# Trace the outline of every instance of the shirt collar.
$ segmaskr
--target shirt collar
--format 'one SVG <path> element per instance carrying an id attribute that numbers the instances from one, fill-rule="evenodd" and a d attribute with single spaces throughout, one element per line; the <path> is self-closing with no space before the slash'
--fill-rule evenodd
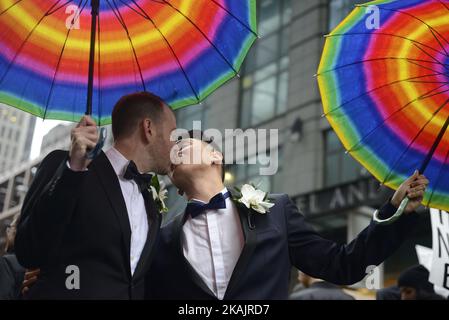
<path id="1" fill-rule="evenodd" d="M 204 202 L 204 201 L 193 198 L 188 201 L 189 202 L 193 201 L 203 203 L 205 204 L 207 202 Z M 226 187 L 222 190 L 221 189 L 221 193 L 224 195 L 227 191 L 228 193 L 228 189 Z"/>
<path id="2" fill-rule="evenodd" d="M 110 149 L 105 152 L 105 153 L 111 164 L 116 174 L 121 177 L 124 173 L 129 163 L 129 160 L 119 152 L 116 148 L 112 147 Z"/>

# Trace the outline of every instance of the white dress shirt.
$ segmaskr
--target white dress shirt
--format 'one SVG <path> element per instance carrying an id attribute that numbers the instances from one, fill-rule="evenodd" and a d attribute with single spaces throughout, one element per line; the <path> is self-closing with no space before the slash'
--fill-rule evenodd
<path id="1" fill-rule="evenodd" d="M 226 198 L 226 208 L 217 210 L 208 210 L 193 219 L 189 216 L 182 228 L 182 239 L 184 256 L 202 279 L 215 295 L 218 299 L 222 300 L 224 296 L 232 274 L 242 251 L 244 244 L 244 237 L 238 211 L 231 198 Z M 226 187 L 221 193 L 227 193 Z"/>
<path id="2" fill-rule="evenodd" d="M 105 153 L 118 177 L 123 197 L 126 205 L 131 231 L 130 256 L 130 262 L 131 272 L 133 275 L 147 238 L 148 228 L 148 220 L 144 200 L 137 184 L 132 180 L 128 180 L 123 177 L 129 162 L 119 151 L 112 147 L 112 148 L 105 152 Z"/>

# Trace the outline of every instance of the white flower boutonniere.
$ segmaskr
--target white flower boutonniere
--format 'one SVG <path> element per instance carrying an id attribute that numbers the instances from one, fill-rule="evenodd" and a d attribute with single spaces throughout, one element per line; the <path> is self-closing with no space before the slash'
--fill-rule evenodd
<path id="1" fill-rule="evenodd" d="M 161 213 L 165 213 L 168 212 L 168 208 L 165 203 L 165 201 L 167 198 L 167 194 L 168 192 L 163 182 L 160 183 L 158 178 L 157 175 L 154 175 L 151 182 L 150 189 L 153 199 L 158 207 L 158 208 Z"/>
<path id="2" fill-rule="evenodd" d="M 240 194 L 235 200 L 245 205 L 249 209 L 251 209 L 261 214 L 265 214 L 268 213 L 270 208 L 275 205 L 269 201 L 268 197 L 268 193 L 258 189 L 252 184 L 244 184 L 240 190 L 236 189 Z"/>

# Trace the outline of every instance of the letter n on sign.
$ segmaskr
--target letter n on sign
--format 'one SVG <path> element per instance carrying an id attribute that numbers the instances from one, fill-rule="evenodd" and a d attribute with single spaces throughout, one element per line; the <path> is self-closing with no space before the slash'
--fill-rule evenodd
<path id="1" fill-rule="evenodd" d="M 433 246 L 433 253 L 432 266 L 430 274 L 429 281 L 435 285 L 449 290 L 449 213 L 435 209 L 431 209 L 432 238 Z"/>

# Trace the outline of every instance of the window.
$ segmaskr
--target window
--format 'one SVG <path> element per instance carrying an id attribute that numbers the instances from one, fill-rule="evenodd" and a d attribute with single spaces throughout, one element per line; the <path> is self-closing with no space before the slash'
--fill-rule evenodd
<path id="1" fill-rule="evenodd" d="M 205 128 L 206 126 L 208 107 L 207 103 L 203 103 L 198 105 L 192 106 L 186 108 L 182 108 L 176 111 L 175 112 L 177 120 L 177 127 L 182 129 L 191 130 L 193 127 L 193 121 L 201 121 L 202 128 Z"/>
<path id="2" fill-rule="evenodd" d="M 292 12 L 291 5 L 291 0 L 260 0 L 259 3 L 258 14 L 259 12 L 259 20 L 260 20 L 258 28 L 260 35 L 263 36 L 272 32 L 289 23 L 291 19 Z"/>
<path id="3" fill-rule="evenodd" d="M 368 172 L 355 160 L 348 154 L 345 153 L 345 150 L 334 131 L 330 130 L 324 132 L 325 145 L 324 160 L 325 167 L 324 182 L 326 187 L 328 187 L 344 183 L 349 182 L 368 175 Z"/>
<path id="4" fill-rule="evenodd" d="M 266 163 L 269 161 L 270 153 L 268 150 L 264 155 L 260 155 L 258 160 L 256 156 L 245 159 L 244 164 L 237 164 L 230 166 L 226 168 L 226 173 L 231 175 L 234 178 L 229 182 L 230 186 L 234 185 L 239 186 L 246 183 L 252 183 L 259 187 L 262 190 L 268 192 L 279 190 L 278 184 L 280 183 L 279 179 L 276 179 L 276 176 L 280 176 L 281 166 L 283 162 L 282 159 L 282 149 L 283 148 L 279 147 L 278 152 L 278 164 L 279 166 L 276 174 L 269 176 L 263 176 L 259 175 L 259 170 L 261 167 L 260 162 Z M 266 160 L 260 158 L 260 157 L 264 157 Z M 266 167 L 265 165 L 262 167 Z"/>
<path id="5" fill-rule="evenodd" d="M 356 4 L 361 3 L 361 1 L 359 0 L 331 0 L 329 6 L 329 30 L 331 31 L 350 13 L 354 8 Z"/>
<path id="6" fill-rule="evenodd" d="M 289 24 L 291 17 L 291 1 L 281 0 L 263 0 L 258 2 L 259 10 L 259 33 L 262 37 L 256 43 L 249 53 L 244 66 L 244 75 L 241 83 L 242 87 L 240 123 L 240 127 L 250 127 L 270 119 L 286 110 L 288 89 L 289 42 L 290 30 Z"/>

